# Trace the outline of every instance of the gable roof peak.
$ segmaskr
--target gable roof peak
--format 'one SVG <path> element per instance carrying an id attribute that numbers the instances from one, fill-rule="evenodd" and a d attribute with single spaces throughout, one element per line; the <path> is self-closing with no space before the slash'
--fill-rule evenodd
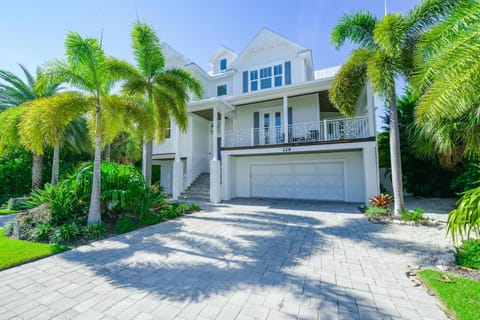
<path id="1" fill-rule="evenodd" d="M 209 60 L 209 64 L 213 64 L 215 60 L 222 56 L 227 55 L 232 55 L 234 60 L 237 56 L 237 53 L 227 47 L 223 45 L 220 45 L 218 49 L 216 50 L 214 54 Z"/>

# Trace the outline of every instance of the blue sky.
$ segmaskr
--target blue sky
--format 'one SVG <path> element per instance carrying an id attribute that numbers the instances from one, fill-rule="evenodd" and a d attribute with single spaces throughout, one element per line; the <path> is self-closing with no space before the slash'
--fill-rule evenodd
<path id="1" fill-rule="evenodd" d="M 314 67 L 318 69 L 343 63 L 351 50 L 351 46 L 346 46 L 340 51 L 336 51 L 330 46 L 329 39 L 331 30 L 343 14 L 366 9 L 380 17 L 384 11 L 384 0 L 245 0 L 239 1 L 213 0 L 44 0 L 1 1 L 0 37 L 2 45 L 0 52 L 0 69 L 9 70 L 16 73 L 20 72 L 17 63 L 24 63 L 31 71 L 44 62 L 63 57 L 65 34 L 71 29 L 85 36 L 100 37 L 103 29 L 103 44 L 107 54 L 132 62 L 130 35 L 132 24 L 138 18 L 154 26 L 161 41 L 167 42 L 179 51 L 202 67 L 208 69 L 208 61 L 220 44 L 224 45 L 238 53 L 242 51 L 261 28 L 266 27 L 312 50 L 314 58 Z M 414 7 L 420 0 L 388 0 L 388 12 L 405 12 Z"/>
<path id="2" fill-rule="evenodd" d="M 172 0 L 168 1 L 142 0 L 49 0 L 39 1 L 16 0 L 1 2 L 0 36 L 2 47 L 0 54 L 0 68 L 18 72 L 16 63 L 21 62 L 31 69 L 46 61 L 63 57 L 64 49 L 63 44 L 66 32 L 71 29 L 83 35 L 100 36 L 103 29 L 103 41 L 106 53 L 131 61 L 130 34 L 132 24 L 138 17 L 153 25 L 162 41 L 167 42 L 202 67 L 208 68 L 208 60 L 221 43 L 237 52 L 241 51 L 262 27 L 267 27 L 313 50 L 315 69 L 340 64 L 347 58 L 350 48 L 337 52 L 329 44 L 329 35 L 332 28 L 343 14 L 359 10 L 368 10 L 379 16 L 383 15 L 383 0 L 246 0 L 240 1 L 200 0 Z M 408 11 L 419 1 L 411 0 L 388 0 L 388 11 Z"/>

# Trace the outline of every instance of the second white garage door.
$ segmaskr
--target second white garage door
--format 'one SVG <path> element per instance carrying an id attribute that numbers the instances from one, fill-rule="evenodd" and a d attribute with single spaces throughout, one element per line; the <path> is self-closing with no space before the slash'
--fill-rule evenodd
<path id="1" fill-rule="evenodd" d="M 331 162 L 293 163 L 253 164 L 250 167 L 250 196 L 255 197 L 297 199 L 332 200 L 341 201 L 345 201 L 345 190 L 344 165 L 343 161 L 333 161 Z"/>

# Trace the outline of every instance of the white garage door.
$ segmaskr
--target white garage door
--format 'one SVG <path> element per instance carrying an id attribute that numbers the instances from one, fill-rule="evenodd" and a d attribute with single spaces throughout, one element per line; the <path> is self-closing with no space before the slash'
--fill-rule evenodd
<path id="1" fill-rule="evenodd" d="M 262 164 L 252 164 L 250 167 L 250 192 L 252 197 L 299 199 L 334 200 L 345 201 L 344 168 L 343 162 L 334 162 L 294 163 Z"/>

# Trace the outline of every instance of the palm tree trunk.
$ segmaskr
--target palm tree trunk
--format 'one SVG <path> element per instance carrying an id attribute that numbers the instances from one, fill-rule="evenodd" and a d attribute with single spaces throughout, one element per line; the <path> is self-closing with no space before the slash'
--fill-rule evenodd
<path id="1" fill-rule="evenodd" d="M 89 212 L 87 222 L 89 225 L 101 221 L 101 204 L 100 200 L 101 190 L 101 147 L 100 124 L 101 117 L 100 112 L 100 104 L 97 99 L 96 122 L 96 127 L 95 150 L 94 163 L 93 176 L 91 196 L 90 203 Z"/>
<path id="2" fill-rule="evenodd" d="M 401 158 L 399 130 L 396 97 L 395 90 L 390 98 L 390 152 L 391 162 L 392 178 L 392 182 L 394 197 L 394 215 L 398 216 L 400 212 L 404 209 L 403 186 L 402 177 Z"/>
<path id="3" fill-rule="evenodd" d="M 54 146 L 54 150 L 52 164 L 52 172 L 51 183 L 52 185 L 56 185 L 58 183 L 59 173 L 59 160 L 60 148 L 59 144 L 57 144 Z"/>
<path id="4" fill-rule="evenodd" d="M 42 181 L 43 161 L 43 155 L 39 155 L 34 153 L 33 155 L 32 172 L 32 190 L 34 190 L 41 187 Z"/>
<path id="5" fill-rule="evenodd" d="M 107 144 L 106 146 L 105 144 L 104 151 L 104 158 L 106 161 L 110 161 L 111 153 L 111 144 Z"/>
<path id="6" fill-rule="evenodd" d="M 147 186 L 150 186 L 152 183 L 152 161 L 153 145 L 153 141 L 150 141 L 144 144 L 144 156 L 142 160 L 142 169 L 144 177 L 145 177 Z"/>

